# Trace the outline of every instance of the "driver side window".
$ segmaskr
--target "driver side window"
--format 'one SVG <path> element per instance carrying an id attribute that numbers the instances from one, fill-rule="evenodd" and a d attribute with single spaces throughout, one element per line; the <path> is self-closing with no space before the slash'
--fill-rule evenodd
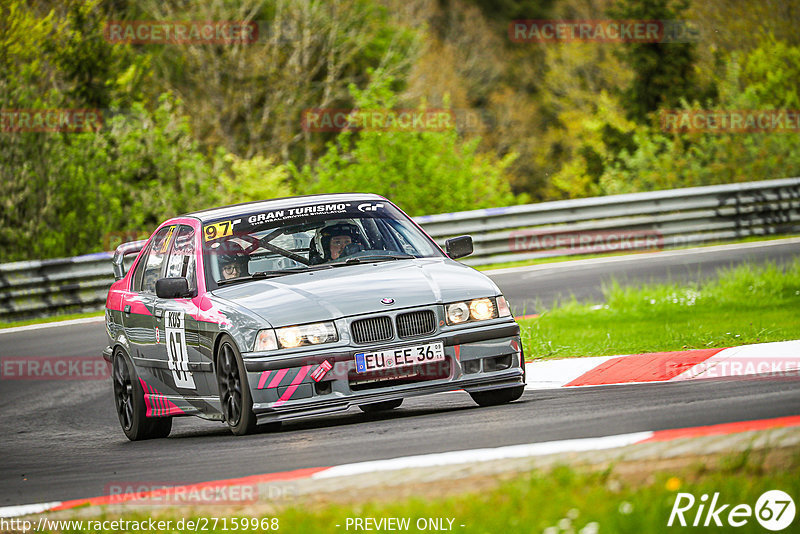
<path id="1" fill-rule="evenodd" d="M 196 261 L 195 250 L 195 232 L 192 227 L 183 224 L 179 228 L 175 238 L 175 244 L 169 258 L 166 274 L 167 277 L 186 277 L 191 291 L 195 290 L 197 286 L 195 272 L 195 265 Z"/>
<path id="2" fill-rule="evenodd" d="M 152 239 L 146 252 L 147 256 L 140 263 L 134 276 L 134 290 L 142 292 L 155 293 L 155 282 L 160 276 L 162 266 L 170 245 L 175 228 L 173 225 L 161 229 Z"/>

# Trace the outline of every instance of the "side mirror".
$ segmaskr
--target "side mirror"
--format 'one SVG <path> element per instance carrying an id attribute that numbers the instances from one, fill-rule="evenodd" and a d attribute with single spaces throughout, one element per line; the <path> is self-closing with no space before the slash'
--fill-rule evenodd
<path id="1" fill-rule="evenodd" d="M 456 259 L 467 256 L 474 252 L 472 237 L 468 235 L 451 238 L 446 241 L 445 246 L 447 255 L 452 259 Z"/>
<path id="2" fill-rule="evenodd" d="M 183 277 L 160 278 L 155 283 L 156 294 L 158 298 L 170 299 L 190 297 L 191 295 L 187 278 Z"/>

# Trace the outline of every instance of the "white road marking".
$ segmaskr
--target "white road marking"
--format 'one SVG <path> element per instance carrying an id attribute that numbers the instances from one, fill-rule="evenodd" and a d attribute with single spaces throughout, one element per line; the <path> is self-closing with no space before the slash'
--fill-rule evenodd
<path id="1" fill-rule="evenodd" d="M 96 323 L 104 322 L 105 316 L 101 314 L 100 316 L 75 319 L 55 322 L 40 323 L 22 326 L 0 329 L 0 334 L 29 331 L 47 328 L 70 326 L 74 325 Z"/>
<path id="2" fill-rule="evenodd" d="M 340 465 L 311 475 L 311 479 L 321 479 L 421 467 L 439 467 L 448 465 L 537 456 L 568 452 L 577 452 L 610 449 L 630 445 L 652 437 L 653 431 L 642 432 L 595 438 L 574 439 L 491 448 L 478 449 L 421 455 Z"/>
<path id="3" fill-rule="evenodd" d="M 52 502 L 48 503 L 21 505 L 4 507 L 0 507 L 0 517 L 8 518 L 40 513 L 61 505 L 61 502 Z"/>

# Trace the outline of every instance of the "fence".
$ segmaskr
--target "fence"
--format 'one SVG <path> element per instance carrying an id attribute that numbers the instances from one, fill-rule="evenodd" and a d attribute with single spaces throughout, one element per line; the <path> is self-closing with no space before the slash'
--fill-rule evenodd
<path id="1" fill-rule="evenodd" d="M 800 230 L 800 178 L 784 179 L 560 201 L 417 217 L 416 221 L 441 245 L 449 237 L 466 234 L 473 235 L 475 249 L 474 254 L 462 261 L 468 265 L 481 265 L 569 254 L 667 248 L 746 237 L 794 233 Z M 10 263 L 0 265 L 0 320 L 7 321 L 63 313 L 102 310 L 113 275 L 110 253 L 99 253 L 75 258 Z"/>

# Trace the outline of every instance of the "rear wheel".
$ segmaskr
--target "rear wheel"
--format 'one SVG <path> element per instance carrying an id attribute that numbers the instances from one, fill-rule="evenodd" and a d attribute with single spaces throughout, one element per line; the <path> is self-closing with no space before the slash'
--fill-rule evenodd
<path id="1" fill-rule="evenodd" d="M 115 406 L 122 429 L 128 439 L 132 441 L 167 437 L 171 431 L 172 417 L 156 418 L 146 418 L 146 409 L 143 390 L 130 360 L 123 352 L 119 351 L 115 355 L 113 362 L 113 381 Z"/>
<path id="2" fill-rule="evenodd" d="M 470 393 L 470 395 L 475 402 L 481 406 L 493 406 L 507 403 L 519 399 L 522 395 L 524 391 L 524 386 L 514 386 L 516 387 Z"/>
<path id="3" fill-rule="evenodd" d="M 403 399 L 397 399 L 395 400 L 385 401 L 374 403 L 359 405 L 359 407 L 363 412 L 368 413 L 372 413 L 391 410 L 398 407 L 403 403 Z"/>
<path id="4" fill-rule="evenodd" d="M 246 435 L 254 432 L 256 428 L 256 417 L 252 410 L 252 398 L 246 376 L 243 363 L 240 355 L 232 340 L 224 339 L 219 347 L 217 361 L 217 376 L 222 413 L 232 432 L 236 435 Z"/>

